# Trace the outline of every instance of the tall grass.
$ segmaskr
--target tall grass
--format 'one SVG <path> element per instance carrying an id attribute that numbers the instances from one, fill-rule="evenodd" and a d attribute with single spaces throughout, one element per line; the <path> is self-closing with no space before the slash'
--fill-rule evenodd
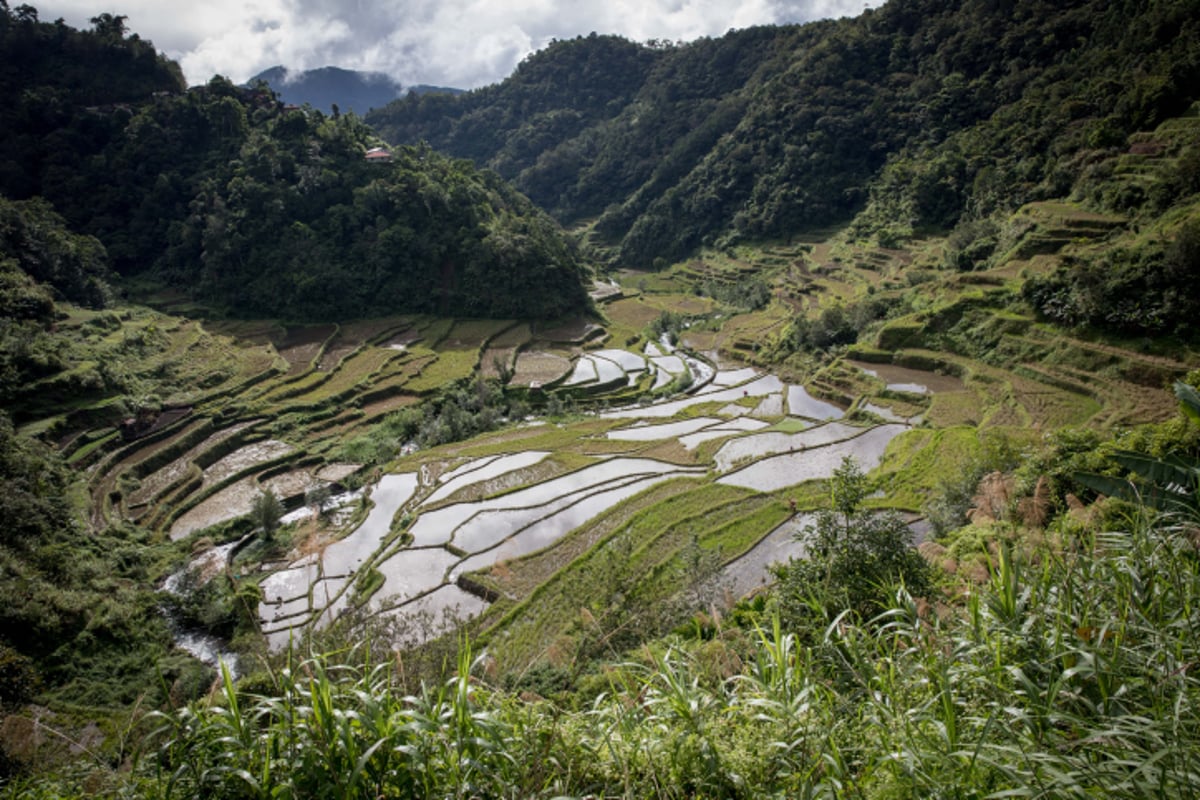
<path id="1" fill-rule="evenodd" d="M 990 583 L 975 588 L 960 605 L 936 615 L 899 588 L 890 609 L 866 626 L 840 616 L 821 634 L 802 639 L 768 618 L 766 628 L 703 643 L 665 642 L 606 669 L 606 690 L 577 708 L 560 708 L 533 695 L 513 696 L 488 687 L 489 662 L 464 645 L 450 677 L 403 696 L 390 661 L 362 667 L 339 666 L 339 657 L 314 657 L 277 671 L 273 692 L 242 696 L 227 675 L 217 698 L 159 716 L 162 724 L 138 770 L 141 793 L 156 797 L 624 797 L 989 798 L 1198 797 L 1200 792 L 1200 570 L 1194 526 L 1136 519 L 1128 532 L 1101 532 L 1066 549 L 1021 559 L 1005 550 L 996 557 Z M 733 678 L 716 673 L 700 648 L 723 648 L 742 657 Z"/>

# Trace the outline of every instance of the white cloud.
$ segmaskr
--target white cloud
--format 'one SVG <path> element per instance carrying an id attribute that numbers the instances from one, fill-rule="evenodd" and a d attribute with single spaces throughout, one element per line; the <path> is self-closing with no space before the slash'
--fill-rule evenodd
<path id="1" fill-rule="evenodd" d="M 127 26 L 179 61 L 190 83 L 202 83 L 218 72 L 240 82 L 277 63 L 294 70 L 332 66 L 388 73 L 404 84 L 425 83 L 471 88 L 503 79 L 522 58 L 556 38 L 564 39 L 593 32 L 619 34 L 636 41 L 659 39 L 688 41 L 703 36 L 718 36 L 733 28 L 857 14 L 880 0 L 663 0 L 609 0 L 603 3 L 579 3 L 574 0 L 358 0 L 215 0 L 196 1 L 126 0 L 118 12 L 128 16 Z M 42 20 L 62 17 L 76 27 L 89 27 L 88 18 L 113 9 L 112 0 L 58 0 L 38 6 Z"/>

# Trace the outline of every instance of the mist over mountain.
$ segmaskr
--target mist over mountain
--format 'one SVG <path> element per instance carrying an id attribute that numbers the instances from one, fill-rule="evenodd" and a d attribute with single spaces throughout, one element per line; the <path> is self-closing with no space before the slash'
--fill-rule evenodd
<path id="1" fill-rule="evenodd" d="M 292 71 L 282 66 L 275 66 L 256 75 L 247 82 L 248 87 L 261 81 L 266 83 L 284 103 L 299 106 L 307 104 L 330 115 L 335 104 L 341 113 L 352 112 L 362 115 L 375 108 L 380 108 L 403 95 L 406 88 L 386 74 L 356 71 L 332 66 L 302 71 Z"/>

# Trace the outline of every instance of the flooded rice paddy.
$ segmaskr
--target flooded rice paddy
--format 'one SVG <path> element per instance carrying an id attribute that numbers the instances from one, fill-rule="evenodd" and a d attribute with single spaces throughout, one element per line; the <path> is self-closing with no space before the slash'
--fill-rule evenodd
<path id="1" fill-rule="evenodd" d="M 349 609 L 405 620 L 422 616 L 421 636 L 486 609 L 487 600 L 469 591 L 476 584 L 465 577 L 548 548 L 644 491 L 671 479 L 714 481 L 766 493 L 829 476 L 846 456 L 853 456 L 866 471 L 878 464 L 889 442 L 909 427 L 893 416 L 878 414 L 892 421 L 874 426 L 842 421 L 843 408 L 810 395 L 805 388 L 750 368 L 721 370 L 664 342 L 648 344 L 643 354 L 612 348 L 589 352 L 571 362 L 556 355 L 524 353 L 527 380 L 566 378 L 567 385 L 626 384 L 653 374 L 659 383 L 687 374 L 694 380 L 692 392 L 659 402 L 608 410 L 598 416 L 620 425 L 595 436 L 630 446 L 627 455 L 594 455 L 565 473 L 540 466 L 553 454 L 547 450 L 525 450 L 512 438 L 510 451 L 476 458 L 417 456 L 420 460 L 365 487 L 372 508 L 342 537 L 312 549 L 262 580 L 259 616 L 270 645 L 276 649 L 312 626 L 321 627 Z M 175 521 L 170 533 L 173 539 L 247 512 L 261 485 L 254 477 L 234 478 L 291 452 L 289 444 L 270 439 L 240 447 L 207 466 L 202 479 L 219 490 Z M 794 529 L 806 521 L 802 514 L 781 526 L 728 566 L 727 576 L 739 594 L 767 580 L 766 565 L 794 553 Z M 335 476 L 296 470 L 262 482 L 294 496 Z M 675 442 L 700 462 L 694 467 L 635 454 Z M 154 487 L 177 480 L 198 455 L 195 451 L 165 467 L 166 475 L 148 482 Z M 363 497 L 361 491 L 332 498 L 326 508 L 343 506 L 347 515 Z M 285 516 L 285 522 L 313 514 L 307 507 Z M 216 434 L 204 443 L 211 447 L 221 442 Z"/>
<path id="2" fill-rule="evenodd" d="M 856 367 L 863 372 L 884 382 L 888 390 L 906 392 L 916 394 L 929 394 L 962 391 L 966 388 L 962 380 L 954 376 L 890 364 L 882 364 L 848 361 L 850 365 Z"/>
<path id="3" fill-rule="evenodd" d="M 869 471 L 878 465 L 889 442 L 908 427 L 894 423 L 871 428 L 854 438 L 822 446 L 761 459 L 743 468 L 717 479 L 720 483 L 762 491 L 773 491 L 791 487 L 808 481 L 829 477 L 846 456 L 853 457 L 864 471 Z"/>
<path id="4" fill-rule="evenodd" d="M 844 411 L 837 405 L 812 397 L 803 386 L 788 386 L 787 397 L 788 413 L 791 415 L 816 420 L 824 420 L 839 419 L 844 415 Z"/>

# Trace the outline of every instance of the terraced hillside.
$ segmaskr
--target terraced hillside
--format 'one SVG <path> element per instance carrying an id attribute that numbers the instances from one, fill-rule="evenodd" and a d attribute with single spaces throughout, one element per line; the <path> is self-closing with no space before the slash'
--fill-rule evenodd
<path id="1" fill-rule="evenodd" d="M 521 669 L 547 656 L 547 644 L 564 659 L 636 609 L 667 609 L 681 593 L 717 600 L 769 580 L 764 564 L 797 552 L 792 536 L 823 495 L 811 482 L 829 477 L 847 455 L 867 469 L 879 468 L 877 505 L 918 515 L 924 498 L 961 463 L 963 442 L 974 441 L 982 428 L 999 428 L 1018 441 L 1061 424 L 1108 424 L 1164 416 L 1172 406 L 1165 392 L 1140 383 L 1107 380 L 1092 393 L 1037 360 L 1002 367 L 950 351 L 860 346 L 813 371 L 807 384 L 732 362 L 721 349 L 679 351 L 644 327 L 626 348 L 613 346 L 614 335 L 670 296 L 632 291 L 608 304 L 605 329 L 582 322 L 546 328 L 407 319 L 379 325 L 328 374 L 279 372 L 275 386 L 257 385 L 229 423 L 142 481 L 160 484 L 183 469 L 192 479 L 176 481 L 179 512 L 159 522 L 174 537 L 198 536 L 202 527 L 247 512 L 258 490 L 272 486 L 295 506 L 314 485 L 342 483 L 358 466 L 337 461 L 339 443 L 370 419 L 362 409 L 312 408 L 287 386 L 327 386 L 346 365 L 375 363 L 367 354 L 403 346 L 384 366 L 418 352 L 417 332 L 434 331 L 426 356 L 463 364 L 465 377 L 496 349 L 511 350 L 513 391 L 568 399 L 591 412 L 550 420 L 536 418 L 466 441 L 412 453 L 358 479 L 366 490 L 333 497 L 342 514 L 301 506 L 284 518 L 292 530 L 290 553 L 258 575 L 260 623 L 270 648 L 277 649 L 348 614 L 390 623 L 398 643 L 428 636 L 471 617 L 483 637 L 501 642 L 506 666 Z M 1155 364 L 1160 380 L 1186 368 L 1185 362 L 1054 336 L 1027 319 L 1002 335 L 1103 356 L 1131 369 Z M 362 415 L 344 426 L 294 422 L 284 430 L 264 403 L 298 403 L 305 414 Z M 563 365 L 545 382 L 517 380 L 525 357 L 558 358 Z M 680 333 L 680 341 L 728 334 L 720 329 Z M 252 564 L 234 552 L 230 566 L 241 574 Z M 369 395 L 374 382 L 343 377 Z M 123 513 L 135 505 L 129 501 L 111 506 Z M 931 428 L 954 434 L 930 438 Z"/>
<path id="2" fill-rule="evenodd" d="M 963 243 L 950 236 L 885 248 L 839 231 L 795 241 L 704 254 L 657 273 L 620 272 L 594 288 L 601 316 L 541 323 L 402 316 L 336 325 L 295 326 L 269 321 L 198 322 L 177 315 L 198 310 L 155 297 L 166 313 L 137 308 L 110 314 L 75 310 L 64 323 L 78 360 L 45 382 L 77 388 L 114 369 L 134 392 L 42 407 L 28 399 L 21 419 L 25 430 L 55 441 L 71 463 L 87 468 L 93 528 L 135 523 L 221 566 L 256 593 L 258 623 L 268 649 L 279 649 L 342 618 L 376 620 L 399 641 L 425 638 L 468 619 L 514 669 L 546 659 L 567 663 L 592 648 L 615 647 L 630 614 L 668 617 L 677 602 L 724 602 L 770 579 L 764 565 L 797 552 L 794 535 L 823 500 L 819 484 L 848 456 L 873 472 L 878 493 L 870 502 L 918 517 L 926 500 L 993 429 L 1019 445 L 1066 426 L 1116 428 L 1170 417 L 1175 403 L 1164 387 L 1198 364 L 1197 355 L 1171 340 L 1121 339 L 1049 323 L 1032 310 L 1021 291 L 1032 280 L 1146 233 L 1124 218 L 1060 200 L 1027 205 L 992 232 L 993 246 L 963 269 Z M 267 490 L 284 501 L 283 531 L 256 544 L 250 515 Z"/>

